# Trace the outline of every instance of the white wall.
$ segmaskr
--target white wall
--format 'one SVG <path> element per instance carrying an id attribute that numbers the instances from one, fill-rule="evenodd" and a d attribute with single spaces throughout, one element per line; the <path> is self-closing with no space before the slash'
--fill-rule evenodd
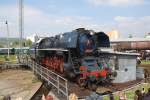
<path id="1" fill-rule="evenodd" d="M 136 57 L 137 56 L 133 57 L 127 55 L 123 55 L 118 57 L 118 62 L 119 70 L 117 70 L 117 76 L 113 82 L 114 83 L 122 83 L 130 81 L 136 80 Z"/>

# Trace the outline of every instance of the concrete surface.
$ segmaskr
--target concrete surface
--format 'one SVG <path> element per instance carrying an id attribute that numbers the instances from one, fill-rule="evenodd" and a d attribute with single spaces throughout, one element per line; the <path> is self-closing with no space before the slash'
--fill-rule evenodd
<path id="1" fill-rule="evenodd" d="M 22 98 L 22 100 L 29 100 L 32 96 L 38 89 L 41 85 L 41 82 L 37 80 L 35 76 L 33 75 L 32 71 L 27 70 L 15 69 L 10 69 L 8 70 L 4 70 L 1 72 L 0 73 L 0 100 L 4 97 L 4 96 L 9 95 L 11 96 L 11 100 L 16 100 L 18 98 Z"/>

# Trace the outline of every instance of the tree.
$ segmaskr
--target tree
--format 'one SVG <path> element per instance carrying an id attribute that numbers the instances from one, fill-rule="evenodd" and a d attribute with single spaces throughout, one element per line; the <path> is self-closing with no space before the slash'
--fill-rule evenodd
<path id="1" fill-rule="evenodd" d="M 15 48 L 12 48 L 11 51 L 14 56 L 15 53 Z"/>
<path id="2" fill-rule="evenodd" d="M 32 45 L 32 41 L 29 39 L 27 40 L 26 41 L 26 46 L 31 46 Z"/>
<path id="3" fill-rule="evenodd" d="M 18 47 L 19 45 L 19 41 L 15 41 L 12 43 L 12 47 Z"/>
<path id="4" fill-rule="evenodd" d="M 0 48 L 4 48 L 4 46 L 0 44 Z"/>

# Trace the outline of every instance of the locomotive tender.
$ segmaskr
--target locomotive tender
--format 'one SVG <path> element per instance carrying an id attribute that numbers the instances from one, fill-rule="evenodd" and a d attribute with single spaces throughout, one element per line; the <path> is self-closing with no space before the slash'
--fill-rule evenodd
<path id="1" fill-rule="evenodd" d="M 57 35 L 54 37 L 49 37 L 42 39 L 39 43 L 32 47 L 32 53 L 31 58 L 35 60 L 35 61 L 51 70 L 52 70 L 69 79 L 73 81 L 75 81 L 82 87 L 86 87 L 86 86 L 91 89 L 98 84 L 104 82 L 111 82 L 111 77 L 113 76 L 113 72 L 110 66 L 103 66 L 103 64 L 99 63 L 101 59 L 100 60 L 98 49 L 101 47 L 110 47 L 110 43 L 109 38 L 104 32 L 96 32 L 89 30 L 85 30 L 84 28 L 80 28 L 70 32 L 68 32 L 63 34 Z"/>

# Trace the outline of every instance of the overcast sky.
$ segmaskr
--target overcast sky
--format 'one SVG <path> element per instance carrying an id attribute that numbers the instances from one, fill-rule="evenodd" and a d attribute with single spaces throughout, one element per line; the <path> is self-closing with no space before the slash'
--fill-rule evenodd
<path id="1" fill-rule="evenodd" d="M 150 32 L 150 0 L 24 0 L 24 37 L 28 36 L 32 34 L 44 35 L 44 36 L 48 34 L 52 35 L 57 34 L 63 32 L 71 31 L 79 27 L 83 27 L 97 31 L 101 31 L 108 32 L 114 30 L 118 30 L 121 35 L 121 37 L 128 37 L 130 33 L 134 36 L 138 37 L 142 37 L 148 33 Z M 6 36 L 6 27 L 5 20 L 8 20 L 11 37 L 18 37 L 18 4 L 18 0 L 0 0 L 0 37 L 2 37 Z"/>

